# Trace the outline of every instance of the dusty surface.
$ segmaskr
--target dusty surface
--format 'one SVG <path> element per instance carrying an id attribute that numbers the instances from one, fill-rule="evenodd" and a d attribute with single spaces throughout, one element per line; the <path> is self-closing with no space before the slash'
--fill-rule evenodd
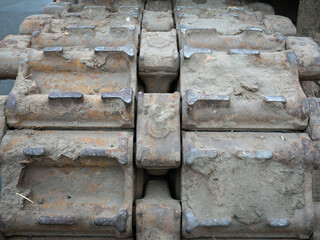
<path id="1" fill-rule="evenodd" d="M 300 80 L 320 80 L 320 48 L 316 42 L 312 38 L 306 37 L 286 37 L 286 48 L 294 51 L 297 56 L 298 60 L 298 68 Z"/>
<path id="2" fill-rule="evenodd" d="M 142 28 L 147 30 L 148 32 L 165 31 L 169 31 L 174 28 L 174 24 L 172 12 L 171 11 L 163 12 L 148 11 L 144 11 L 142 24 Z"/>
<path id="3" fill-rule="evenodd" d="M 224 52 L 214 52 L 210 54 L 201 53 L 192 55 L 191 59 L 185 59 L 183 63 L 180 78 L 180 82 L 182 97 L 182 123 L 184 128 L 191 129 L 303 129 L 307 127 L 308 116 L 304 113 L 302 100 L 306 97 L 301 88 L 298 78 L 297 71 L 297 67 L 294 62 L 290 63 L 289 52 L 285 51 L 280 53 L 262 53 L 258 56 L 242 54 L 228 54 Z M 214 104 L 210 105 L 204 101 L 200 101 L 191 109 L 186 102 L 186 89 L 191 89 L 198 94 L 209 94 L 230 96 L 230 103 L 228 107 L 216 107 Z M 284 96 L 286 100 L 285 108 L 283 103 L 264 103 L 264 96 Z"/>
<path id="4" fill-rule="evenodd" d="M 181 150 L 180 141 L 180 96 L 177 92 L 173 94 L 147 94 L 139 95 L 138 100 L 137 134 L 137 140 L 136 163 L 138 167 L 150 169 L 154 168 L 161 169 L 175 168 L 180 165 L 180 148 Z"/>
<path id="5" fill-rule="evenodd" d="M 233 49 L 257 49 L 265 51 L 281 51 L 285 49 L 285 45 L 286 43 L 284 35 L 279 33 L 272 34 L 268 34 L 264 32 L 246 30 L 242 30 L 242 32 L 236 35 L 221 35 L 213 28 L 205 28 L 199 29 L 190 27 L 186 27 L 186 29 L 182 32 L 181 30 L 179 37 L 180 48 L 187 45 L 198 48 L 208 48 L 213 49 L 217 51 Z"/>
<path id="6" fill-rule="evenodd" d="M 36 48 L 40 48 L 53 46 L 70 47 L 74 47 L 79 46 L 89 48 L 93 48 L 99 46 L 122 46 L 126 45 L 137 46 L 138 42 L 139 27 L 137 19 L 127 15 L 114 15 L 116 16 L 109 17 L 103 20 L 94 20 L 74 18 L 60 19 L 53 19 L 47 24 L 43 28 L 40 34 L 32 38 L 32 47 Z M 94 27 L 94 29 L 66 29 L 70 26 L 87 26 Z M 130 30 L 131 27 L 134 30 Z"/>
<path id="7" fill-rule="evenodd" d="M 34 128 L 41 127 L 46 128 L 51 127 L 56 128 L 105 127 L 133 127 L 134 121 L 134 104 L 127 105 L 120 99 L 101 100 L 101 92 L 118 92 L 123 90 L 127 87 L 132 88 L 133 92 L 132 101 L 133 101 L 136 89 L 136 76 L 135 57 L 129 57 L 121 52 L 115 53 L 104 53 L 94 54 L 93 51 L 83 51 L 65 52 L 61 56 L 54 54 L 44 55 L 42 51 L 30 50 L 22 59 L 20 67 L 20 71 L 13 89 L 7 110 L 8 124 L 19 128 L 23 127 Z M 77 100 L 58 100 L 54 101 L 48 100 L 48 94 L 52 92 L 61 92 L 80 92 L 84 94 L 83 99 Z M 50 115 L 46 114 L 50 111 Z"/>
<path id="8" fill-rule="evenodd" d="M 245 27 L 260 28 L 265 29 L 265 26 L 259 21 L 242 21 L 238 19 L 238 18 L 231 15 L 217 15 L 210 18 L 201 18 L 196 15 L 192 14 L 185 14 L 180 20 L 180 26 L 206 27 L 212 27 L 216 29 L 219 34 L 224 35 L 233 35 L 240 34 L 243 30 Z"/>
<path id="9" fill-rule="evenodd" d="M 198 156 L 192 165 L 186 165 L 185 158 L 182 173 L 182 202 L 183 212 L 193 212 L 197 219 L 228 219 L 233 222 L 229 227 L 197 228 L 191 233 L 183 236 L 204 237 L 213 236 L 223 236 L 228 233 L 228 237 L 232 233 L 242 234 L 247 233 L 251 236 L 280 236 L 284 233 L 288 236 L 309 235 L 312 230 L 312 196 L 310 191 L 311 183 L 311 170 L 314 159 L 314 150 L 307 134 L 245 133 L 185 133 L 183 140 L 185 157 L 188 153 L 187 142 L 192 142 L 199 153 L 203 150 L 216 150 L 219 155 L 215 158 Z M 266 227 L 267 223 L 274 219 L 288 219 L 291 224 L 280 232 L 275 228 Z M 272 151 L 272 159 L 257 159 L 251 155 L 259 151 Z M 247 152 L 247 157 L 242 157 L 238 154 L 243 151 Z M 184 218 L 183 223 L 184 230 L 186 222 Z"/>
<path id="10" fill-rule="evenodd" d="M 140 48 L 139 71 L 144 72 L 171 72 L 178 73 L 179 63 L 176 35 L 176 30 L 172 30 L 168 32 L 152 32 L 142 31 L 142 34 Z"/>
<path id="11" fill-rule="evenodd" d="M 127 210 L 128 214 L 127 225 L 127 232 L 121 236 L 128 236 L 131 232 L 131 212 L 133 196 L 132 144 L 133 138 L 132 132 L 84 132 L 68 131 L 68 133 L 61 131 L 44 131 L 16 130 L 7 132 L 1 147 L 2 155 L 2 178 L 3 186 L 1 201 L 2 219 L 6 227 L 4 232 L 24 233 L 41 232 L 45 231 L 48 235 L 63 231 L 65 235 L 72 235 L 76 233 L 85 235 L 94 231 L 95 235 L 114 236 L 120 235 L 113 227 L 97 227 L 92 224 L 93 219 L 101 217 L 115 217 L 122 210 Z M 87 158 L 81 155 L 82 150 L 86 148 L 110 150 L 117 151 L 118 147 L 123 141 L 127 141 L 127 164 L 122 166 L 118 164 L 117 160 L 110 157 Z M 67 217 L 75 219 L 75 224 L 71 226 L 42 226 L 37 223 L 40 216 L 59 217 Z M 24 156 L 23 152 L 26 147 L 43 147 L 46 155 L 37 157 Z M 15 194 L 19 193 L 35 202 L 30 202 Z"/>
<path id="12" fill-rule="evenodd" d="M 292 36 L 296 35 L 296 28 L 290 19 L 286 17 L 277 15 L 267 15 L 265 16 L 264 17 L 263 22 L 267 29 L 269 33 L 278 32 L 282 33 L 287 36 Z"/>
<path id="13" fill-rule="evenodd" d="M 180 229 L 181 207 L 179 201 L 171 198 L 168 185 L 166 181 L 162 180 L 150 180 L 146 186 L 146 193 L 144 198 L 136 201 L 136 205 L 137 233 L 137 240 L 147 240 L 151 239 L 164 240 L 175 240 L 180 239 Z"/>

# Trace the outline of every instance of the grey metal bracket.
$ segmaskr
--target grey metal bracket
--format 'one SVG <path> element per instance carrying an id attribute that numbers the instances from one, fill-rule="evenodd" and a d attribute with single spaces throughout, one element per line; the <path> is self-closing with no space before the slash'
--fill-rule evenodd
<path id="1" fill-rule="evenodd" d="M 26 148 L 23 150 L 23 154 L 26 156 L 41 156 L 45 155 L 45 149 L 42 147 L 32 147 L 34 148 L 28 147 L 30 148 Z"/>
<path id="2" fill-rule="evenodd" d="M 193 144 L 190 142 L 188 142 L 187 145 L 187 150 L 185 158 L 185 163 L 188 165 L 192 165 L 194 161 L 195 160 L 199 158 L 206 158 L 204 157 L 215 159 L 213 158 L 217 158 L 218 154 L 219 153 L 215 150 L 202 150 L 195 148 Z"/>
<path id="3" fill-rule="evenodd" d="M 211 219 L 205 220 L 201 219 L 197 219 L 193 213 L 194 212 L 187 212 L 186 214 L 185 212 L 186 226 L 186 230 L 188 233 L 192 233 L 196 228 L 201 227 L 227 227 L 231 225 L 232 223 L 233 222 L 229 219 Z"/>
<path id="4" fill-rule="evenodd" d="M 192 55 L 198 53 L 208 53 L 210 54 L 212 52 L 211 49 L 207 48 L 196 48 L 189 45 L 185 45 L 187 46 L 184 46 L 183 53 L 184 53 L 184 57 L 188 59 L 191 58 Z"/>
<path id="5" fill-rule="evenodd" d="M 122 91 L 118 92 L 104 92 L 101 94 L 101 98 L 104 100 L 113 99 L 121 99 L 124 103 L 129 105 L 132 104 L 133 93 L 133 89 L 131 88 L 126 88 Z"/>
<path id="6" fill-rule="evenodd" d="M 204 94 L 199 94 L 190 89 L 187 89 L 186 92 L 186 97 L 187 103 L 189 106 L 193 106 L 196 102 L 201 101 L 203 101 L 213 103 L 220 107 L 228 107 L 230 103 L 230 97 L 226 95 L 218 95 L 210 94 L 212 95 Z"/>
<path id="7" fill-rule="evenodd" d="M 94 49 L 95 53 L 103 52 L 105 53 L 109 53 L 114 52 L 112 53 L 122 52 L 126 54 L 131 57 L 133 57 L 135 55 L 135 51 L 133 47 L 129 46 L 112 47 L 110 46 L 99 46 L 101 47 L 97 47 Z"/>
<path id="8" fill-rule="evenodd" d="M 50 217 L 44 216 L 46 217 L 40 217 L 38 220 L 38 224 L 43 225 L 73 225 L 75 223 L 74 219 L 70 218 L 62 217 Z"/>
<path id="9" fill-rule="evenodd" d="M 127 139 L 123 139 L 123 141 L 119 144 L 117 148 L 109 149 L 107 150 L 103 149 L 99 149 L 87 148 L 83 149 L 81 155 L 84 157 L 101 157 L 117 159 L 118 162 L 122 165 L 126 165 L 128 162 L 128 143 Z"/>
<path id="10" fill-rule="evenodd" d="M 54 93 L 49 93 L 48 98 L 51 100 L 64 99 L 62 100 L 69 99 L 81 99 L 83 98 L 83 94 L 79 92 L 52 92 Z"/>
<path id="11" fill-rule="evenodd" d="M 94 224 L 97 226 L 110 226 L 114 227 L 121 233 L 125 233 L 126 231 L 127 213 L 126 209 L 119 212 L 119 213 L 116 217 L 110 218 L 98 218 L 94 219 Z"/>

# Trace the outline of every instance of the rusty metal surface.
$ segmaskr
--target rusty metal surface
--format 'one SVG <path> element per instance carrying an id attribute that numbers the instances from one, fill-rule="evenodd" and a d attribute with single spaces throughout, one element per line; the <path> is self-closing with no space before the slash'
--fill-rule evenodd
<path id="1" fill-rule="evenodd" d="M 172 15 L 172 11 L 161 12 L 151 11 L 144 11 L 143 15 L 142 28 L 149 32 L 156 32 L 169 31 L 174 28 L 174 23 Z"/>
<path id="2" fill-rule="evenodd" d="M 46 131 L 15 130 L 7 132 L 1 145 L 3 186 L 1 201 L 2 219 L 4 226 L 1 230 L 7 235 L 47 235 L 80 236 L 109 236 L 126 237 L 131 235 L 131 219 L 133 195 L 133 168 L 132 164 L 133 144 L 133 132 L 117 131 L 108 132 Z M 106 151 L 107 155 L 90 155 L 84 154 L 85 149 L 96 149 Z M 41 154 L 29 154 L 31 149 L 42 148 L 46 151 Z M 27 197 L 30 201 L 26 199 L 20 196 Z"/>
<path id="3" fill-rule="evenodd" d="M 214 15 L 209 18 L 203 18 L 200 16 L 193 14 L 184 14 L 179 17 L 178 23 L 179 29 L 183 26 L 187 26 L 195 28 L 213 28 L 221 35 L 236 35 L 241 33 L 246 28 L 260 28 L 265 30 L 264 24 L 259 20 L 254 21 L 245 19 L 241 19 L 236 15 L 230 14 Z"/>
<path id="4" fill-rule="evenodd" d="M 293 50 L 297 56 L 298 64 L 298 68 L 300 80 L 320 80 L 320 48 L 317 43 L 312 40 L 311 38 L 307 37 L 286 37 L 286 45 L 287 49 Z"/>
<path id="5" fill-rule="evenodd" d="M 278 33 L 276 34 L 267 34 L 263 29 L 259 28 L 247 28 L 243 30 L 243 32 L 237 35 L 222 35 L 218 34 L 215 28 L 211 27 L 204 28 L 200 27 L 180 26 L 180 35 L 179 41 L 181 47 L 188 45 L 198 48 L 208 48 L 216 50 L 214 51 L 233 49 L 255 49 L 273 51 L 280 51 L 285 49 L 285 39 L 284 35 Z"/>
<path id="6" fill-rule="evenodd" d="M 176 92 L 172 94 L 147 94 L 149 93 L 143 94 L 141 91 L 138 95 L 138 105 L 137 126 L 136 135 L 137 139 L 136 148 L 136 166 L 140 168 L 153 169 L 161 169 L 176 168 L 180 166 L 181 153 L 180 132 L 180 94 Z"/>
<path id="7" fill-rule="evenodd" d="M 302 130 L 307 127 L 309 116 L 308 109 L 308 102 L 299 82 L 296 61 L 294 53 L 289 51 L 275 52 L 262 52 L 258 54 L 249 51 L 237 54 L 231 54 L 224 52 L 213 52 L 209 49 L 202 51 L 195 49 L 188 49 L 188 54 L 182 53 L 182 62 L 180 76 L 180 87 L 182 98 L 182 129 L 266 129 L 271 130 L 298 129 Z"/>
<path id="8" fill-rule="evenodd" d="M 275 11 L 270 4 L 238 0 L 62 0 L 48 4 L 43 14 L 27 17 L 20 27 L 20 36 L 10 36 L 0 43 L 0 77 L 15 77 L 19 68 L 16 85 L 8 97 L 0 97 L 0 140 L 4 134 L 0 147 L 2 186 L 0 207 L 0 239 L 23 240 L 31 239 L 44 240 L 179 239 L 309 239 L 312 234 L 314 240 L 320 239 L 319 202 L 320 131 L 319 124 L 319 99 L 307 99 L 298 80 L 318 80 L 319 47 L 309 38 L 286 37 L 296 34 L 296 28 L 288 18 L 275 15 Z"/>
<path id="9" fill-rule="evenodd" d="M 136 201 L 136 240 L 143 240 L 155 239 L 164 240 L 180 240 L 180 229 L 181 207 L 179 201 L 172 199 L 169 190 L 168 183 L 163 180 L 150 180 L 146 186 L 146 193 L 144 198 Z"/>
<path id="10" fill-rule="evenodd" d="M 138 40 L 139 30 L 137 21 L 124 15 L 115 15 L 103 21 L 99 20 L 80 20 L 76 18 L 64 19 L 54 19 L 50 21 L 50 24 L 46 24 L 40 33 L 31 39 L 31 44 L 33 48 L 40 49 L 46 47 L 53 47 L 57 46 L 62 47 L 73 47 L 80 46 L 88 48 L 93 48 L 99 46 L 123 46 L 130 45 L 136 47 L 138 44 Z"/>
<path id="11" fill-rule="evenodd" d="M 279 32 L 282 33 L 286 36 L 295 36 L 296 34 L 296 28 L 295 26 L 289 18 L 283 16 L 275 15 L 265 15 L 263 19 L 263 22 L 266 28 L 269 33 Z"/>
<path id="12" fill-rule="evenodd" d="M 46 25 L 54 18 L 52 15 L 46 14 L 39 14 L 35 15 L 27 16 L 21 24 L 19 30 L 19 34 L 27 35 L 31 35 L 35 32 L 40 32 L 43 28 Z"/>
<path id="13" fill-rule="evenodd" d="M 146 87 L 146 92 L 158 92 L 162 93 L 169 92 L 170 87 L 173 81 L 177 79 L 178 75 L 179 65 L 179 56 L 177 46 L 176 34 L 176 30 L 172 30 L 167 32 L 147 32 L 146 30 L 142 30 L 141 41 L 140 46 L 139 67 L 138 71 L 139 77 L 142 80 Z"/>
<path id="14" fill-rule="evenodd" d="M 315 151 L 311 141 L 307 134 L 283 133 L 234 133 L 184 132 L 183 137 L 183 161 L 181 182 L 182 186 L 182 194 L 181 198 L 183 215 L 182 228 L 184 237 L 188 238 L 207 237 L 268 237 L 278 238 L 285 237 L 308 239 L 312 231 L 313 222 L 312 181 L 312 170 L 315 157 Z"/>
<path id="15" fill-rule="evenodd" d="M 15 78 L 17 75 L 19 64 L 19 57 L 22 51 L 26 49 L 26 48 L 30 46 L 30 36 L 10 35 L 9 35 L 3 39 L 0 43 L 0 78 Z"/>
<path id="16" fill-rule="evenodd" d="M 136 67 L 135 56 L 129 56 L 121 49 L 116 49 L 106 50 L 102 52 L 84 51 L 77 51 L 45 54 L 41 51 L 31 50 L 22 57 L 20 71 L 15 86 L 10 94 L 7 103 L 7 116 L 9 125 L 19 128 L 105 128 L 134 128 L 134 105 L 133 101 L 135 97 L 136 87 Z M 76 91 L 77 95 L 81 94 L 82 98 L 53 98 L 53 95 L 66 96 L 67 93 Z"/>

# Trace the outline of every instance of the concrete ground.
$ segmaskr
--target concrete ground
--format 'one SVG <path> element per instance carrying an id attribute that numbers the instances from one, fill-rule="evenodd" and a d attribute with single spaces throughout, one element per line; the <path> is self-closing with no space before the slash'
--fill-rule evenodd
<path id="1" fill-rule="evenodd" d="M 0 39 L 3 39 L 6 35 L 11 34 L 17 34 L 21 23 L 24 19 L 26 17 L 33 14 L 37 14 L 42 12 L 43 7 L 47 5 L 47 3 L 52 2 L 52 0 L 0 0 Z"/>
<path id="2" fill-rule="evenodd" d="M 0 41 L 6 36 L 10 34 L 18 34 L 20 25 L 24 18 L 30 15 L 35 14 L 41 13 L 44 6 L 53 1 L 54 0 L 0 0 Z M 0 95 L 7 95 L 11 90 L 14 84 L 13 80 L 0 80 Z"/>

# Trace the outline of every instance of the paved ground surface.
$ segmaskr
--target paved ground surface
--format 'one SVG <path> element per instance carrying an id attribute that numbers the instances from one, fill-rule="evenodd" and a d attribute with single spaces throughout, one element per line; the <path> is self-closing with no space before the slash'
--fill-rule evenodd
<path id="1" fill-rule="evenodd" d="M 6 36 L 10 34 L 17 34 L 19 30 L 19 26 L 25 17 L 34 14 L 41 13 L 43 8 L 48 3 L 53 1 L 51 0 L 0 0 L 0 41 Z M 10 81 L 5 80 L 0 80 L 0 95 L 7 95 L 11 90 L 15 81 L 9 80 Z"/>
<path id="2" fill-rule="evenodd" d="M 48 2 L 52 2 L 52 0 L 0 0 L 0 39 L 3 39 L 6 35 L 11 34 L 18 34 L 19 26 L 25 17 L 34 14 L 41 13 L 44 6 L 46 6 Z"/>

